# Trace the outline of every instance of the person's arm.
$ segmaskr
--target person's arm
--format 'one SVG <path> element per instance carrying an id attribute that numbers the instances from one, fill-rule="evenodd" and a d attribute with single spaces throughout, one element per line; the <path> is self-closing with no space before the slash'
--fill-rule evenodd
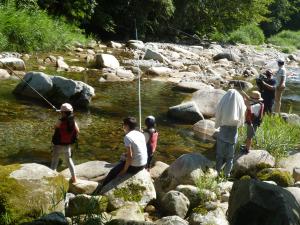
<path id="1" fill-rule="evenodd" d="M 262 84 L 269 90 L 275 90 L 275 84 L 274 86 L 266 83 L 267 82 L 262 81 Z"/>
<path id="2" fill-rule="evenodd" d="M 79 132 L 79 127 L 77 123 L 76 124 L 76 120 L 74 123 L 75 125 L 75 129 L 77 132 L 78 134 Z"/>
<path id="3" fill-rule="evenodd" d="M 127 148 L 126 146 L 127 150 L 126 155 L 126 159 L 125 164 L 122 170 L 119 174 L 119 176 L 122 175 L 124 175 L 127 171 L 132 162 L 133 157 L 132 156 L 132 151 L 131 146 L 130 144 Z"/>
<path id="4" fill-rule="evenodd" d="M 281 69 L 280 74 L 280 81 L 278 87 L 282 89 L 285 88 L 285 83 L 286 75 L 286 71 L 283 69 Z"/>

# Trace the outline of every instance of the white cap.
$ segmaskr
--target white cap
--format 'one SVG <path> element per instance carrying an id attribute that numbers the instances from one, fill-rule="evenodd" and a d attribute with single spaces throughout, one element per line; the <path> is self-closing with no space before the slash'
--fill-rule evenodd
<path id="1" fill-rule="evenodd" d="M 73 112 L 73 108 L 71 104 L 67 103 L 65 103 L 61 105 L 60 110 L 60 111 L 67 112 Z"/>
<path id="2" fill-rule="evenodd" d="M 280 63 L 284 63 L 284 59 L 283 58 L 279 58 L 278 60 L 277 58 L 277 62 Z"/>

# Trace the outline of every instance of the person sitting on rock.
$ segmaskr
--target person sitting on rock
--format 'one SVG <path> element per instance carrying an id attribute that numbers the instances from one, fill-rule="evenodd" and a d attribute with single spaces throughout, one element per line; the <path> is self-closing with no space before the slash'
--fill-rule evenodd
<path id="1" fill-rule="evenodd" d="M 153 116 L 148 116 L 145 120 L 146 129 L 144 129 L 144 134 L 146 141 L 147 146 L 147 150 L 148 158 L 146 167 L 148 171 L 150 170 L 150 166 L 152 158 L 157 146 L 158 137 L 158 133 L 156 129 L 155 128 L 155 117 Z"/>
<path id="2" fill-rule="evenodd" d="M 135 117 L 128 117 L 123 120 L 123 129 L 125 133 L 124 144 L 126 149 L 126 153 L 122 155 L 119 163 L 114 167 L 110 171 L 104 180 L 101 187 L 102 188 L 112 180 L 118 176 L 124 175 L 126 173 L 135 174 L 144 169 L 147 163 L 147 149 L 146 144 L 145 137 L 142 132 L 136 130 L 137 123 Z M 98 193 L 98 190 L 94 191 Z"/>
<path id="3" fill-rule="evenodd" d="M 52 150 L 52 154 L 51 169 L 56 170 L 58 165 L 60 153 L 64 153 L 66 162 L 70 170 L 72 183 L 74 183 L 77 181 L 75 173 L 75 169 L 73 161 L 71 157 L 72 156 L 71 149 L 71 145 L 76 142 L 78 133 L 79 133 L 79 128 L 74 118 L 72 105 L 68 103 L 65 103 L 60 106 L 61 117 L 58 121 L 55 126 L 55 131 L 52 140 L 53 146 Z"/>
<path id="4" fill-rule="evenodd" d="M 250 148 L 251 148 L 253 137 L 255 136 L 257 128 L 260 126 L 262 120 L 264 109 L 263 98 L 262 100 L 260 92 L 256 91 L 252 91 L 250 94 L 250 98 L 248 95 L 245 95 L 245 102 L 247 107 L 246 114 L 247 133 L 246 146 L 242 150 L 246 152 L 244 153 L 249 153 Z"/>
<path id="5" fill-rule="evenodd" d="M 216 169 L 219 175 L 225 160 L 225 164 L 224 175 L 229 178 L 233 165 L 233 161 L 235 149 L 235 144 L 237 143 L 238 135 L 238 127 L 243 125 L 244 123 L 246 107 L 242 96 L 239 92 L 233 89 L 229 89 L 219 102 L 216 109 L 216 113 L 215 128 L 221 128 L 217 137 L 216 150 Z"/>

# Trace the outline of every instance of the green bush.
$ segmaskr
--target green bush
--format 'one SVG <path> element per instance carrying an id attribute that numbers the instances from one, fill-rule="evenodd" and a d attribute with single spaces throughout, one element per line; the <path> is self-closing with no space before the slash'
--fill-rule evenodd
<path id="1" fill-rule="evenodd" d="M 264 149 L 268 151 L 277 160 L 288 155 L 288 151 L 296 149 L 300 146 L 300 131 L 299 126 L 294 124 L 290 124 L 286 122 L 279 116 L 272 116 L 266 115 L 263 117 L 263 121 L 261 125 L 257 130 L 256 135 L 253 142 L 252 148 L 257 149 Z M 246 138 L 246 127 L 242 127 L 239 132 L 239 144 L 244 143 Z"/>
<path id="2" fill-rule="evenodd" d="M 76 41 L 86 42 L 86 39 L 79 29 L 74 26 L 67 24 L 59 19 L 53 19 L 48 16 L 46 12 L 39 10 L 33 11 L 28 9 L 18 10 L 14 7 L 10 5 L 5 6 L 0 6 L 0 50 L 6 50 L 23 52 L 55 50 L 60 49 L 69 43 Z"/>
<path id="3" fill-rule="evenodd" d="M 295 51 L 298 49 L 300 49 L 300 31 L 293 31 L 285 30 L 275 35 L 270 37 L 268 40 L 268 42 L 273 44 L 279 46 L 282 51 L 286 53 L 290 53 Z"/>
<path id="4" fill-rule="evenodd" d="M 243 26 L 236 30 L 230 33 L 229 36 L 228 40 L 229 42 L 238 43 L 248 44 L 255 45 L 259 45 L 264 43 L 265 38 L 263 32 L 258 26 L 254 24 L 250 24 L 250 25 Z"/>

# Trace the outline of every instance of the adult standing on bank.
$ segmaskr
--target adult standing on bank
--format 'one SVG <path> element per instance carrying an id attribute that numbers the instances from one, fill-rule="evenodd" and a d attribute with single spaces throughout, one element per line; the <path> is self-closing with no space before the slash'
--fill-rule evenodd
<path id="1" fill-rule="evenodd" d="M 53 145 L 52 154 L 51 169 L 56 170 L 58 165 L 59 160 L 59 156 L 62 152 L 65 156 L 65 160 L 69 168 L 71 175 L 71 180 L 73 184 L 77 181 L 75 171 L 75 167 L 73 161 L 71 157 L 72 156 L 71 149 L 71 145 L 76 142 L 78 133 L 79 133 L 79 128 L 74 118 L 72 105 L 68 103 L 65 103 L 60 106 L 61 118 L 57 122 L 55 126 L 55 131 L 52 140 Z"/>
<path id="2" fill-rule="evenodd" d="M 286 76 L 286 70 L 284 65 L 285 63 L 283 59 L 278 59 L 277 62 L 279 68 L 278 69 L 275 75 L 276 82 L 275 93 L 275 110 L 273 110 L 277 113 L 280 113 L 281 105 L 281 100 L 283 92 L 285 88 Z"/>
<path id="3" fill-rule="evenodd" d="M 246 107 L 242 95 L 237 91 L 233 89 L 229 89 L 225 95 L 221 99 L 217 106 L 216 113 L 215 127 L 218 128 L 220 127 L 220 131 L 217 138 L 216 159 L 216 169 L 219 175 L 223 165 L 225 161 L 224 175 L 229 178 L 233 165 L 233 161 L 235 149 L 235 144 L 237 143 L 238 135 L 238 128 L 244 124 Z"/>

